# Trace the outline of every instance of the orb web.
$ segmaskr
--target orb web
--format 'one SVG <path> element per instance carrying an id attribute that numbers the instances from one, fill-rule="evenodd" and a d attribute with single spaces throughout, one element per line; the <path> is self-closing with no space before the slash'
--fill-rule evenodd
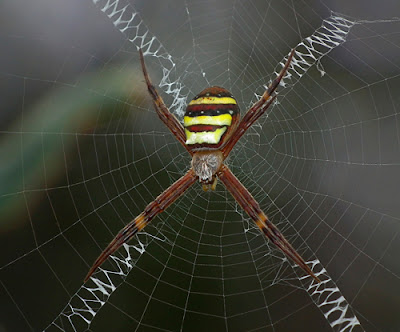
<path id="1" fill-rule="evenodd" d="M 12 330 L 83 331 L 137 330 L 192 331 L 210 329 L 221 331 L 311 331 L 385 331 L 400 325 L 397 316 L 388 309 L 400 304 L 393 295 L 399 287 L 399 267 L 396 258 L 400 212 L 396 204 L 400 149 L 397 87 L 399 83 L 398 31 L 400 22 L 388 12 L 374 17 L 342 14 L 325 5 L 299 6 L 292 2 L 212 2 L 182 1 L 174 4 L 95 0 L 79 13 L 90 13 L 93 22 L 102 21 L 110 35 L 100 36 L 102 44 L 113 38 L 107 57 L 90 49 L 88 39 L 74 38 L 68 46 L 59 42 L 62 32 L 31 35 L 27 30 L 9 31 L 1 36 L 15 47 L 23 43 L 36 50 L 48 47 L 58 59 L 38 67 L 39 52 L 30 54 L 31 62 L 25 67 L 3 66 L 1 76 L 14 87 L 16 115 L 5 112 L 1 149 L 5 162 L 0 170 L 3 249 L 1 268 L 2 300 L 6 306 L 3 326 Z M 291 49 L 296 48 L 296 55 L 278 91 L 277 101 L 238 143 L 226 163 L 323 282 L 316 284 L 267 240 L 220 183 L 215 192 L 204 192 L 197 184 L 114 255 L 83 285 L 83 278 L 96 257 L 123 226 L 137 216 L 149 202 L 187 171 L 191 158 L 158 119 L 146 91 L 136 49 L 143 49 L 149 74 L 172 112 L 181 120 L 187 101 L 206 86 L 222 85 L 234 94 L 243 112 L 256 101 L 283 66 Z M 95 32 L 97 26 L 88 20 L 85 29 Z M 49 18 L 43 25 L 58 24 Z"/>

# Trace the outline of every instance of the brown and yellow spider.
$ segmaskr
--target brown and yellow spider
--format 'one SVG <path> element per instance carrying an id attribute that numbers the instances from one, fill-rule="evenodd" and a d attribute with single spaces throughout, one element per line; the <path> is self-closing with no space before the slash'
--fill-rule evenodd
<path id="1" fill-rule="evenodd" d="M 184 193 L 197 179 L 202 185 L 204 190 L 215 189 L 218 177 L 234 198 L 256 224 L 269 240 L 318 282 L 320 282 L 319 278 L 315 275 L 302 258 L 285 238 L 275 225 L 270 222 L 253 197 L 224 163 L 232 149 L 249 127 L 254 124 L 257 119 L 264 114 L 276 97 L 272 95 L 290 66 L 295 50 L 291 52 L 286 63 L 278 76 L 269 86 L 262 96 L 246 113 L 241 122 L 238 104 L 230 92 L 223 88 L 215 86 L 207 88 L 198 94 L 187 106 L 184 118 L 183 127 L 169 110 L 151 82 L 146 68 L 142 52 L 139 48 L 140 60 L 145 80 L 156 111 L 159 117 L 192 157 L 191 167 L 189 171 L 167 189 L 145 208 L 143 212 L 121 230 L 96 260 L 85 278 L 85 283 L 106 259 L 146 226 L 155 216 L 162 212 Z"/>

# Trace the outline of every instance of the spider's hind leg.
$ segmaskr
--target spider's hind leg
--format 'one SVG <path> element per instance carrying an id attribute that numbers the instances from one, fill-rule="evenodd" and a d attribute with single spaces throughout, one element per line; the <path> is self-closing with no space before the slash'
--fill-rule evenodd
<path id="1" fill-rule="evenodd" d="M 191 155 L 192 153 L 186 144 L 186 137 L 183 126 L 169 110 L 165 104 L 162 98 L 159 94 L 154 86 L 151 81 L 145 64 L 143 53 L 141 49 L 139 49 L 140 60 L 144 77 L 145 79 L 148 91 L 152 99 L 154 107 L 159 118 L 168 128 L 175 137 Z"/>
<path id="2" fill-rule="evenodd" d="M 293 58 L 295 54 L 295 48 L 290 53 L 287 60 L 279 74 L 276 78 L 268 87 L 265 91 L 260 99 L 252 105 L 252 106 L 245 114 L 234 133 L 232 135 L 226 144 L 222 149 L 223 154 L 225 159 L 228 156 L 232 149 L 238 141 L 243 135 L 254 123 L 259 118 L 265 113 L 272 103 L 276 97 L 276 94 L 271 97 L 271 96 L 275 91 L 278 87 L 281 81 L 287 72 L 289 68 Z"/>
<path id="3" fill-rule="evenodd" d="M 271 83 L 266 90 L 261 98 L 265 101 L 267 101 L 279 85 L 282 79 L 286 74 L 292 61 L 293 57 L 295 53 L 295 49 L 292 49 L 292 50 L 289 55 L 287 60 L 279 74 Z"/>

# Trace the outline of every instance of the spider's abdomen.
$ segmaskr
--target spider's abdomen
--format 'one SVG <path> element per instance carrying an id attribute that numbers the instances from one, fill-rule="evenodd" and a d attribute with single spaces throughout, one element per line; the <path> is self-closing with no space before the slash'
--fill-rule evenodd
<path id="1" fill-rule="evenodd" d="M 230 92 L 223 88 L 215 86 L 204 90 L 195 97 L 187 106 L 184 118 L 184 123 L 186 138 L 186 144 L 193 150 L 208 150 L 219 149 L 226 141 L 230 136 L 238 124 L 239 118 L 239 108 L 236 101 L 233 97 Z"/>

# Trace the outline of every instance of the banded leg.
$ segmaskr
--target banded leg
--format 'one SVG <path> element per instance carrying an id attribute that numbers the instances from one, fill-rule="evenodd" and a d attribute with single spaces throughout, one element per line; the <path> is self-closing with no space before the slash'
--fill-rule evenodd
<path id="1" fill-rule="evenodd" d="M 184 146 L 186 150 L 190 152 L 190 151 L 185 143 L 186 141 L 186 136 L 182 125 L 176 118 L 169 110 L 165 104 L 163 100 L 155 88 L 152 84 L 149 77 L 145 64 L 142 50 L 139 48 L 140 59 L 143 72 L 149 93 L 152 98 L 154 107 L 158 115 L 161 120 L 168 128 L 180 143 Z"/>
<path id="2" fill-rule="evenodd" d="M 135 234 L 141 230 L 157 215 L 162 212 L 184 193 L 197 179 L 194 172 L 191 168 L 188 172 L 173 184 L 146 207 L 144 211 L 122 229 L 120 231 L 96 260 L 86 276 L 84 282 L 88 280 L 99 266 L 112 254 L 117 250 L 125 243 L 129 241 Z"/>
<path id="3" fill-rule="evenodd" d="M 276 79 L 272 82 L 259 100 L 247 111 L 245 115 L 240 122 L 236 130 L 222 150 L 225 158 L 227 157 L 234 146 L 247 130 L 259 117 L 265 113 L 276 97 L 275 95 L 270 99 L 271 96 L 277 88 L 289 68 L 290 64 L 295 53 L 295 49 L 293 49 L 290 54 L 284 66 L 279 74 Z"/>
<path id="4" fill-rule="evenodd" d="M 258 203 L 248 191 L 235 176 L 226 165 L 223 165 L 218 175 L 218 176 L 235 199 L 244 210 L 256 224 L 269 240 L 275 244 L 286 256 L 290 258 L 304 270 L 308 274 L 318 282 L 320 282 L 319 278 L 315 275 L 305 262 L 303 259 L 285 238 L 275 225 L 270 222 L 265 214 L 260 208 Z"/>

